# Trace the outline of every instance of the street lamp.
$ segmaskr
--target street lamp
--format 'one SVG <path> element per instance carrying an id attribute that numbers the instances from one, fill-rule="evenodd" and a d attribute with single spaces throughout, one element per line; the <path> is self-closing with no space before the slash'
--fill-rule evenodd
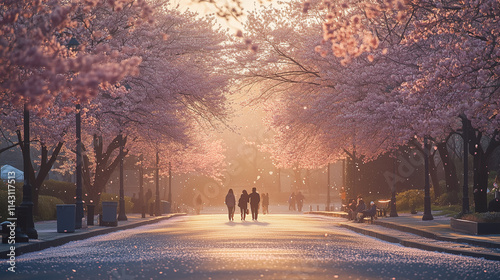
<path id="1" fill-rule="evenodd" d="M 124 189 L 124 165 L 123 167 L 124 161 L 124 141 L 122 133 L 120 131 L 119 140 L 119 155 L 120 159 L 119 166 L 119 175 L 120 185 L 119 196 L 120 194 L 119 201 L 119 214 L 117 220 L 120 221 L 126 221 L 127 217 L 125 213 Z"/>
<path id="2" fill-rule="evenodd" d="M 391 191 L 390 210 L 390 217 L 398 217 L 398 215 L 396 205 L 396 168 L 397 158 L 394 158 L 393 163 L 393 169 L 394 179 Z"/>
<path id="3" fill-rule="evenodd" d="M 468 183 L 468 155 L 469 151 L 468 150 L 469 146 L 468 133 L 468 121 L 467 117 L 463 114 L 461 115 L 463 127 L 463 146 L 464 144 L 463 153 L 463 179 L 464 183 L 463 184 L 463 188 L 462 193 L 463 191 L 462 208 L 462 213 L 464 214 L 469 212 L 469 206 Z"/>
<path id="4" fill-rule="evenodd" d="M 24 176 L 23 195 L 23 200 L 21 204 L 18 208 L 19 223 L 21 226 L 21 231 L 24 230 L 27 236 L 22 235 L 16 236 L 16 242 L 28 242 L 28 238 L 31 239 L 38 239 L 38 234 L 34 226 L 33 214 L 32 187 L 30 183 L 30 176 L 29 176 L 31 167 L 30 158 L 30 127 L 29 123 L 30 113 L 26 102 L 24 105 L 24 118 L 23 122 L 24 128 L 23 155 Z"/>
<path id="5" fill-rule="evenodd" d="M 78 103 L 76 106 L 76 173 L 76 197 L 75 202 L 76 206 L 75 219 L 75 228 L 78 229 L 82 228 L 82 219 L 84 215 L 83 211 L 82 188 L 82 157 L 81 152 L 82 154 L 81 141 L 81 107 Z"/>
<path id="6" fill-rule="evenodd" d="M 330 178 L 330 163 L 328 163 L 327 168 L 327 192 L 326 209 L 324 210 L 329 211 L 330 211 L 330 189 L 331 185 Z"/>
<path id="7" fill-rule="evenodd" d="M 424 213 L 422 219 L 423 220 L 433 220 L 433 217 L 431 211 L 430 185 L 429 170 L 429 161 L 430 145 L 429 145 L 427 136 L 425 137 L 424 138 L 424 147 L 425 169 L 425 186 L 424 207 Z"/>
<path id="8" fill-rule="evenodd" d="M 159 180 L 159 153 L 157 150 L 156 157 L 156 177 L 155 175 L 156 183 L 156 190 L 155 209 L 155 216 L 161 216 L 160 205 L 160 199 Z"/>
<path id="9" fill-rule="evenodd" d="M 82 228 L 82 219 L 84 215 L 83 207 L 82 190 L 82 164 L 81 129 L 81 108 L 80 104 L 76 104 L 76 115 L 75 113 L 76 121 L 76 168 L 75 173 L 76 179 L 75 202 L 76 207 L 75 218 L 75 229 L 79 229 Z M 76 38 L 72 37 L 66 45 L 69 50 L 73 51 L 77 51 L 80 44 Z"/>
<path id="10" fill-rule="evenodd" d="M 141 217 L 144 218 L 145 218 L 145 214 L 146 210 L 144 198 L 143 177 L 144 170 L 143 169 L 143 156 L 142 153 L 140 157 L 140 161 L 139 180 L 139 184 L 140 188 L 139 193 L 139 202 L 141 213 Z"/>
<path id="11" fill-rule="evenodd" d="M 172 179 L 171 166 L 171 162 L 169 162 L 169 191 L 168 196 L 169 208 L 170 208 L 168 212 L 170 213 L 172 208 L 172 188 L 171 190 L 172 183 Z"/>

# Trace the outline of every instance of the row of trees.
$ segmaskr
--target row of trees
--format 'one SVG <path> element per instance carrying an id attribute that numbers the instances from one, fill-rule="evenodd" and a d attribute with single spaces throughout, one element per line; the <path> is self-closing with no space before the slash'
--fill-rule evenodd
<path id="1" fill-rule="evenodd" d="M 82 115 L 83 182 L 88 192 L 90 202 L 97 203 L 107 182 L 120 160 L 119 147 L 125 145 L 124 154 L 142 155 L 144 167 L 156 167 L 156 154 L 161 157 L 159 169 L 167 171 L 166 166 L 171 163 L 173 171 L 179 173 L 195 171 L 211 176 L 217 176 L 223 166 L 223 148 L 221 142 L 212 140 L 213 128 L 226 119 L 228 112 L 225 95 L 229 90 L 230 76 L 225 73 L 226 62 L 219 57 L 224 54 L 227 34 L 221 30 L 216 30 L 213 18 L 198 19 L 190 12 L 179 12 L 169 7 L 168 1 L 158 0 L 82 1 L 23 1 L 2 1 L 0 20 L 2 36 L 0 44 L 0 120 L 3 134 L 12 144 L 9 148 L 17 146 L 23 147 L 23 108 L 31 111 L 32 143 L 36 143 L 41 154 L 40 158 L 34 159 L 28 154 L 31 167 L 28 171 L 33 190 L 34 211 L 37 211 L 37 198 L 42 183 L 58 158 L 63 155 L 69 159 L 75 149 L 75 112 Z M 74 170 L 74 161 L 68 159 L 58 167 L 65 170 Z M 33 168 L 35 161 L 39 167 Z"/>
<path id="2" fill-rule="evenodd" d="M 486 200 L 489 157 L 499 145 L 500 66 L 499 3 L 494 0 L 468 1 L 355 1 L 312 1 L 292 1 L 277 8 L 270 7 L 249 15 L 245 36 L 260 48 L 258 52 L 238 59 L 246 70 L 242 73 L 243 86 L 260 85 L 262 89 L 259 98 L 267 98 L 268 122 L 275 132 L 274 142 L 264 148 L 272 153 L 276 164 L 285 167 L 315 168 L 347 156 L 355 165 L 361 161 L 368 161 L 388 152 L 396 157 L 399 147 L 409 145 L 432 157 L 439 156 L 444 168 L 447 190 L 456 196 L 459 190 L 457 172 L 450 158 L 448 146 L 450 137 L 464 134 L 463 124 L 468 125 L 468 147 L 474 163 L 474 176 L 473 191 L 476 212 L 485 212 L 487 208 Z M 423 144 L 425 138 L 433 142 L 432 148 L 426 151 Z M 433 183 L 437 186 L 437 178 L 433 176 Z"/>

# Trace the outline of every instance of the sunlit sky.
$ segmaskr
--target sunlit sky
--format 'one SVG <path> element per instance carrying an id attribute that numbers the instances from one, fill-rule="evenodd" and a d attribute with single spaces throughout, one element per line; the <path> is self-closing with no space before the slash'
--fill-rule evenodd
<path id="1" fill-rule="evenodd" d="M 202 15 L 216 14 L 217 8 L 212 4 L 204 2 L 199 4 L 197 0 L 172 0 L 171 2 L 173 7 L 179 5 L 179 9 L 182 11 L 189 9 L 190 11 L 194 11 Z M 221 26 L 229 28 L 234 31 L 242 29 L 242 24 L 245 20 L 245 16 L 244 16 L 237 20 L 232 18 L 228 21 L 222 18 L 217 18 L 217 20 L 221 25 Z M 250 11 L 254 10 L 260 6 L 265 5 L 272 2 L 277 2 L 270 0 L 262 0 L 263 3 L 261 4 L 259 0 L 241 0 L 244 11 L 245 14 Z M 215 0 L 219 5 L 230 2 L 230 0 Z"/>

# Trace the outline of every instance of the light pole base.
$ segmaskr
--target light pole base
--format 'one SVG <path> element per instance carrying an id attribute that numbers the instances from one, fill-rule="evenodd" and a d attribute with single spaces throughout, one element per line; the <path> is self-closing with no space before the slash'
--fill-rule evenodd
<path id="1" fill-rule="evenodd" d="M 83 201 L 77 201 L 75 202 L 76 206 L 75 221 L 75 229 L 81 229 L 82 227 L 82 220 L 84 216 L 83 205 Z"/>
<path id="2" fill-rule="evenodd" d="M 117 218 L 118 221 L 124 221 L 128 220 L 128 219 L 125 213 L 125 203 L 123 199 L 120 199 L 119 210 L 119 214 Z"/>
<path id="3" fill-rule="evenodd" d="M 33 212 L 33 204 L 28 204 L 30 203 L 24 204 L 23 203 L 17 208 L 18 212 L 18 222 L 21 228 L 21 232 L 25 233 L 29 239 L 38 239 L 38 234 L 35 228 L 34 229 Z"/>
<path id="4" fill-rule="evenodd" d="M 433 215 L 428 213 L 424 213 L 423 218 L 422 216 L 422 220 L 433 220 Z"/>

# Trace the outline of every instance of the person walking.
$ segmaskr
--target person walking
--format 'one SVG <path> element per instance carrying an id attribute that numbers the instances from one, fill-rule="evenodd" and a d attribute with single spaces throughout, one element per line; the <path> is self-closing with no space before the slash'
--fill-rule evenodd
<path id="1" fill-rule="evenodd" d="M 230 221 L 232 221 L 234 220 L 235 204 L 235 197 L 232 189 L 229 189 L 228 194 L 227 194 L 225 199 L 225 203 L 228 209 L 228 216 Z"/>
<path id="2" fill-rule="evenodd" d="M 195 210 L 197 215 L 199 215 L 201 211 L 203 202 L 200 194 L 199 193 L 196 199 L 196 201 Z"/>
<path id="3" fill-rule="evenodd" d="M 258 210 L 260 201 L 260 197 L 259 193 L 256 192 L 256 188 L 254 186 L 252 189 L 252 192 L 249 196 L 250 205 L 251 209 L 252 216 L 252 220 L 257 221 L 258 215 Z"/>
<path id="4" fill-rule="evenodd" d="M 303 202 L 305 198 L 301 192 L 299 191 L 295 198 L 296 199 L 297 209 L 300 212 L 302 212 L 303 204 Z"/>
<path id="5" fill-rule="evenodd" d="M 288 201 L 289 205 L 289 210 L 291 210 L 295 211 L 296 210 L 295 203 L 296 205 L 295 200 L 295 194 L 293 191 L 289 197 Z"/>
<path id="6" fill-rule="evenodd" d="M 151 189 L 148 189 L 146 193 L 144 204 L 145 210 L 146 212 L 149 209 L 150 216 L 153 216 L 154 212 L 154 206 L 152 202 L 150 206 L 150 201 L 152 197 L 152 193 Z"/>
<path id="7" fill-rule="evenodd" d="M 263 214 L 269 214 L 269 208 L 268 210 L 269 202 L 269 195 L 270 194 L 266 193 L 262 195 L 262 204 Z"/>
<path id="8" fill-rule="evenodd" d="M 238 206 L 240 207 L 241 219 L 243 221 L 245 221 L 246 216 L 248 208 L 249 195 L 248 194 L 246 190 L 243 190 L 238 202 Z"/>

